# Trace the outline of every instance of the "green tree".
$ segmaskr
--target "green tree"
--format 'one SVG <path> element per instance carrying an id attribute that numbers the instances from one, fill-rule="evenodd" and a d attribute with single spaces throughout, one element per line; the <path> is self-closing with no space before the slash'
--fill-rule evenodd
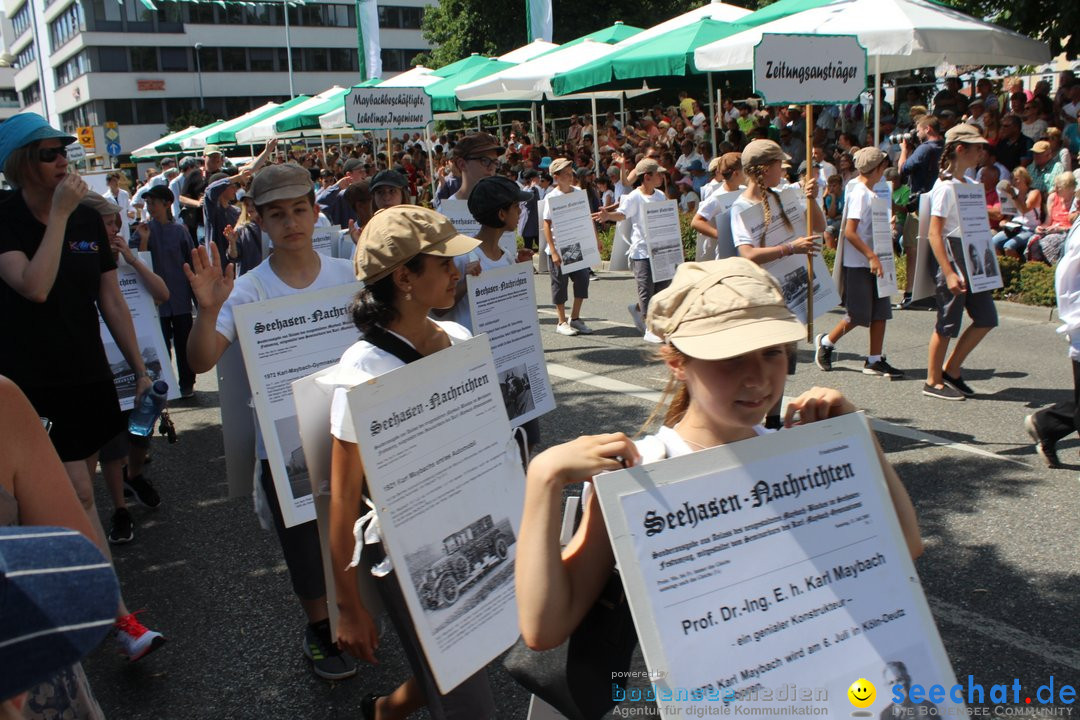
<path id="1" fill-rule="evenodd" d="M 213 122 L 217 119 L 212 115 L 204 110 L 197 108 L 193 108 L 170 117 L 167 125 L 169 133 L 176 132 L 191 126 L 202 127 Z"/>
<path id="2" fill-rule="evenodd" d="M 1064 51 L 1069 59 L 1075 59 L 1080 51 L 1080 4 L 1074 0 L 1040 0 L 1036 2 L 1003 2 L 999 0 L 945 0 L 942 4 L 949 5 L 967 14 L 993 23 L 1047 43 L 1053 57 Z"/>

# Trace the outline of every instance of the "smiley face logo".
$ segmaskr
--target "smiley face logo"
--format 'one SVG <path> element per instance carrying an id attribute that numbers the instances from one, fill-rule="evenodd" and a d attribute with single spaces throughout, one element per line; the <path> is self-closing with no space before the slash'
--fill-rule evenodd
<path id="1" fill-rule="evenodd" d="M 851 685 L 848 690 L 848 697 L 853 706 L 857 708 L 867 708 L 872 705 L 876 697 L 876 689 L 874 685 L 864 678 L 860 678 Z"/>

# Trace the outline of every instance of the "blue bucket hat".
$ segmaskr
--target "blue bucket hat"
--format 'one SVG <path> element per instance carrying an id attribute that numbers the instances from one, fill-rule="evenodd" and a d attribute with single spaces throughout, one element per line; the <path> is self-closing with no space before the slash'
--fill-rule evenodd
<path id="1" fill-rule="evenodd" d="M 36 141 L 55 138 L 60 140 L 66 146 L 76 142 L 76 137 L 65 133 L 50 126 L 44 118 L 36 113 L 24 112 L 15 115 L 0 124 L 0 170 L 5 165 L 11 153 L 15 150 Z"/>
<path id="2" fill-rule="evenodd" d="M 118 583 L 111 565 L 94 545 L 78 532 L 66 528 L 13 526 L 0 528 L 0 668 L 0 699 L 11 698 L 46 680 L 60 670 L 73 664 L 93 650 L 114 625 L 119 597 Z"/>
<path id="3" fill-rule="evenodd" d="M 547 156 L 543 156 L 541 160 L 539 166 L 540 169 L 548 169 L 552 163 L 552 158 Z"/>

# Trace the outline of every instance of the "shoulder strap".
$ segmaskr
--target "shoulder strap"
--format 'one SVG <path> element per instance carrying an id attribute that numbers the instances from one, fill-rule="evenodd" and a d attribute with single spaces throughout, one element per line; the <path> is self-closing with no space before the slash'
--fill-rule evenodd
<path id="1" fill-rule="evenodd" d="M 424 357 L 416 349 L 395 335 L 376 325 L 364 337 L 368 342 L 382 350 L 393 355 L 407 365 Z"/>

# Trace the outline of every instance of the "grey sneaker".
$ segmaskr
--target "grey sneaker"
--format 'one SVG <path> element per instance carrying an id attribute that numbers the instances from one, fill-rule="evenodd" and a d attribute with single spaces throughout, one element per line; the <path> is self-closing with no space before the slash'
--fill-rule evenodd
<path id="1" fill-rule="evenodd" d="M 943 384 L 942 388 L 937 388 L 929 384 L 924 384 L 923 393 L 924 395 L 944 400 L 957 401 L 961 401 L 965 400 L 965 396 L 960 392 L 951 387 L 947 384 Z"/>
<path id="2" fill-rule="evenodd" d="M 1034 413 L 1025 417 L 1024 423 L 1024 427 L 1029 436 L 1035 443 L 1037 453 L 1050 469 L 1060 467 L 1060 462 L 1056 452 L 1056 444 L 1043 438 L 1042 437 L 1035 422 Z"/>
<path id="3" fill-rule="evenodd" d="M 832 358 L 835 347 L 824 346 L 821 341 L 826 337 L 826 333 L 820 333 L 815 339 L 816 352 L 815 353 L 815 364 L 822 370 L 827 372 L 832 370 Z"/>
<path id="4" fill-rule="evenodd" d="M 357 662 L 347 653 L 339 649 L 331 636 L 329 618 L 306 626 L 303 647 L 304 655 L 312 662 L 312 670 L 319 677 L 329 680 L 341 680 L 357 675 Z"/>
<path id="5" fill-rule="evenodd" d="M 573 328 L 577 330 L 580 334 L 587 335 L 593 334 L 594 331 L 585 324 L 583 320 L 578 318 L 576 319 L 571 319 L 569 324 Z"/>
<path id="6" fill-rule="evenodd" d="M 862 371 L 864 374 L 873 375 L 886 378 L 890 380 L 904 378 L 904 373 L 888 364 L 884 356 L 876 362 L 872 364 L 865 360 Z"/>

